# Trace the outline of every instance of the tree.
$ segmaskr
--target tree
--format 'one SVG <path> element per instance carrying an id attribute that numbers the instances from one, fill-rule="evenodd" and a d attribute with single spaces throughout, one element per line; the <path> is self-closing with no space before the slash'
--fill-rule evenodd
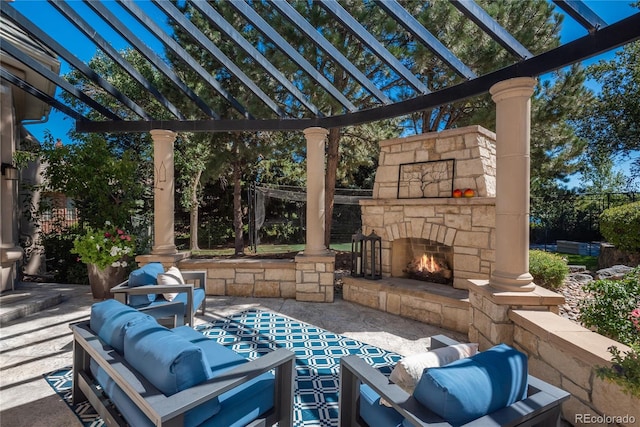
<path id="1" fill-rule="evenodd" d="M 132 229 L 132 216 L 140 214 L 142 205 L 139 203 L 145 190 L 144 183 L 138 180 L 135 172 L 138 167 L 137 162 L 129 150 L 117 155 L 110 149 L 106 140 L 98 135 L 90 134 L 82 144 L 66 145 L 60 146 L 53 143 L 53 138 L 49 137 L 43 143 L 41 154 L 45 165 L 44 176 L 47 190 L 61 193 L 72 199 L 78 211 L 80 222 L 95 228 L 102 228 L 107 220 L 116 226 Z"/>
<path id="2" fill-rule="evenodd" d="M 589 142 L 589 155 L 598 158 L 604 158 L 612 156 L 624 156 L 640 150 L 640 65 L 638 61 L 640 54 L 640 42 L 636 42 L 626 45 L 615 53 L 615 57 L 608 61 L 602 60 L 590 66 L 587 71 L 589 76 L 601 85 L 601 90 L 593 100 L 587 104 L 585 112 L 577 122 L 576 127 L 579 135 Z M 633 176 L 640 176 L 640 155 L 634 163 Z"/>

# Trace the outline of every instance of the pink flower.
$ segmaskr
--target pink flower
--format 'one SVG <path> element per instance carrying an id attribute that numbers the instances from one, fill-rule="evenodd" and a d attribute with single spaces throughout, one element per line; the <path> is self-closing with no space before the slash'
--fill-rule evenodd
<path id="1" fill-rule="evenodd" d="M 109 238 L 111 237 L 111 234 L 109 232 L 105 232 L 104 235 L 104 237 Z"/>
<path id="2" fill-rule="evenodd" d="M 632 310 L 629 315 L 630 319 L 638 331 L 640 331 L 640 304 L 636 309 Z"/>
<path id="3" fill-rule="evenodd" d="M 124 233 L 124 231 L 122 230 L 118 229 L 116 230 L 118 235 L 123 235 Z"/>

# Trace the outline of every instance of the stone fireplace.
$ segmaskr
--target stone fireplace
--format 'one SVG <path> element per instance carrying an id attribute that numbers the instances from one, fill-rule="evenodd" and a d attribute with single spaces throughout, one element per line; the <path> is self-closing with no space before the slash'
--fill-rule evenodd
<path id="1" fill-rule="evenodd" d="M 452 284 L 456 288 L 466 289 L 467 279 L 489 279 L 494 261 L 495 235 L 495 134 L 479 126 L 469 127 L 390 140 L 382 141 L 372 200 L 361 200 L 363 233 L 368 235 L 372 230 L 382 238 L 382 278 L 404 278 Z M 426 262 L 438 264 L 450 270 L 444 280 L 434 279 L 426 273 L 411 271 Z M 454 189 L 473 189 L 473 197 L 453 197 Z"/>

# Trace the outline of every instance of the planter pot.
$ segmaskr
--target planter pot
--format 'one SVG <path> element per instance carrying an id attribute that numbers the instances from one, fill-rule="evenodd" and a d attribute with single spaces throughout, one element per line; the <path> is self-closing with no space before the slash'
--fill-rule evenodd
<path id="1" fill-rule="evenodd" d="M 100 269 L 96 264 L 87 264 L 88 277 L 92 293 L 94 299 L 101 300 L 113 298 L 113 295 L 110 291 L 110 289 L 126 280 L 127 269 L 124 267 L 115 267 L 109 266 L 104 269 Z"/>

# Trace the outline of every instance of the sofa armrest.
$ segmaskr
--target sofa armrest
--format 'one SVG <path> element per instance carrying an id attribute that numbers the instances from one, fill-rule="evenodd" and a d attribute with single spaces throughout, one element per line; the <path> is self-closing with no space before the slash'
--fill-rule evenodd
<path id="1" fill-rule="evenodd" d="M 367 384 L 378 394 L 382 397 L 398 412 L 405 418 L 410 421 L 416 426 L 435 426 L 439 427 L 450 426 L 443 419 L 420 404 L 409 394 L 398 386 L 389 382 L 388 378 L 356 355 L 340 358 L 340 380 L 341 388 L 339 396 L 340 426 L 359 426 L 358 402 L 360 390 L 360 383 Z"/>
<path id="2" fill-rule="evenodd" d="M 205 270 L 201 271 L 191 270 L 186 271 L 181 271 L 181 274 L 185 282 L 193 282 L 191 281 L 197 282 L 197 287 L 195 283 L 193 284 L 197 288 L 201 288 L 206 289 L 206 285 L 207 271 Z"/>
<path id="3" fill-rule="evenodd" d="M 435 335 L 430 337 L 430 345 L 429 349 L 431 350 L 445 347 L 453 345 L 460 344 L 461 343 L 457 341 L 444 335 Z"/>
<path id="4" fill-rule="evenodd" d="M 76 393 L 87 395 L 89 386 L 86 381 L 88 370 L 88 358 L 93 359 L 117 384 L 155 425 L 162 425 L 166 423 L 180 423 L 184 412 L 212 399 L 264 373 L 275 370 L 276 386 L 274 419 L 284 426 L 292 425 L 293 415 L 294 368 L 295 354 L 285 349 L 279 349 L 254 360 L 238 366 L 220 376 L 168 397 L 158 390 L 127 363 L 123 357 L 97 337 L 89 326 L 89 321 L 70 325 L 74 336 L 74 361 L 83 362 L 74 367 L 74 402 L 78 403 Z"/>
<path id="5" fill-rule="evenodd" d="M 388 378 L 357 356 L 353 355 L 341 358 L 341 368 L 340 372 L 341 384 L 339 407 L 340 415 L 340 426 L 359 426 L 358 403 L 360 382 L 369 385 L 375 392 L 386 400 L 394 409 L 415 426 L 451 426 L 448 422 L 419 403 L 410 395 L 396 385 L 389 382 Z M 530 375 L 528 379 L 529 385 L 527 398 L 485 416 L 472 421 L 464 426 L 532 426 L 543 422 L 547 425 L 553 425 L 558 422 L 560 416 L 561 404 L 570 397 L 569 393 Z"/>

